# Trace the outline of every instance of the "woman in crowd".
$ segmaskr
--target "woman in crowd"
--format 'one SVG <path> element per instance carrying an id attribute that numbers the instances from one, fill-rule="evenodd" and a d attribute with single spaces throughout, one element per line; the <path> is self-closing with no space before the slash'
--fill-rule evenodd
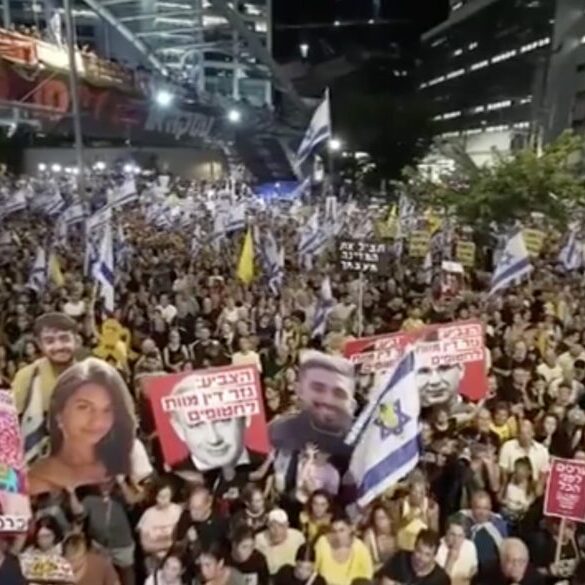
<path id="1" fill-rule="evenodd" d="M 371 555 L 374 566 L 378 570 L 395 552 L 397 548 L 395 535 L 393 531 L 393 526 L 391 514 L 386 504 L 379 503 L 372 506 L 364 532 L 363 539 Z"/>

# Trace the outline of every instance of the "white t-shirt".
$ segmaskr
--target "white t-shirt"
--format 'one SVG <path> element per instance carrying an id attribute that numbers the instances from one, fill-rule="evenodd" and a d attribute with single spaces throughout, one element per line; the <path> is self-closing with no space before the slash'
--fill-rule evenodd
<path id="1" fill-rule="evenodd" d="M 177 315 L 177 310 L 175 306 L 170 304 L 165 307 L 158 305 L 155 309 L 160 311 L 163 318 L 167 324 L 170 324 Z"/>
<path id="2" fill-rule="evenodd" d="M 478 565 L 477 549 L 475 545 L 471 540 L 465 539 L 462 544 L 457 559 L 453 565 L 450 572 L 450 576 L 453 580 L 458 579 L 471 579 L 477 571 Z M 443 539 L 436 554 L 436 561 L 438 565 L 444 568 L 446 564 L 449 550 Z"/>
<path id="3" fill-rule="evenodd" d="M 254 351 L 249 351 L 245 353 L 241 352 L 237 352 L 233 354 L 232 359 L 232 365 L 255 365 L 260 372 L 262 371 L 262 366 L 260 357 L 258 353 Z"/>
<path id="4" fill-rule="evenodd" d="M 514 463 L 519 459 L 523 457 L 528 457 L 532 465 L 534 479 L 538 480 L 541 475 L 549 470 L 549 454 L 547 449 L 541 444 L 536 441 L 532 441 L 532 443 L 528 449 L 524 449 L 519 443 L 517 439 L 510 439 L 504 443 L 501 448 L 499 460 L 499 466 L 508 473 L 512 473 L 514 469 Z"/>
<path id="5" fill-rule="evenodd" d="M 536 371 L 539 375 L 543 377 L 548 384 L 557 379 L 562 378 L 563 372 L 561 366 L 557 364 L 553 367 L 550 367 L 547 363 L 542 363 L 537 366 Z"/>

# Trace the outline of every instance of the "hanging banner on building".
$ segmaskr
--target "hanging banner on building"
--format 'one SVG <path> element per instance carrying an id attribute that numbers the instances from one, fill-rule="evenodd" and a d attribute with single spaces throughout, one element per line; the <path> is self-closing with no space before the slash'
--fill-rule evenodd
<path id="1" fill-rule="evenodd" d="M 531 229 L 527 228 L 523 230 L 523 236 L 527 250 L 531 256 L 538 256 L 542 250 L 546 236 L 545 232 L 535 229 Z"/>
<path id="2" fill-rule="evenodd" d="M 224 467 L 233 467 L 250 461 L 254 454 L 267 454 L 269 445 L 258 370 L 255 365 L 229 366 L 171 375 L 153 375 L 143 380 L 143 386 L 150 402 L 165 462 L 176 472 L 203 471 Z"/>
<path id="3" fill-rule="evenodd" d="M 17 413 L 11 392 L 0 391 L 0 533 L 26 533 L 32 516 L 28 493 L 24 455 L 24 447 Z"/>
<path id="4" fill-rule="evenodd" d="M 472 242 L 459 240 L 457 243 L 456 252 L 456 257 L 457 261 L 461 263 L 464 267 L 469 268 L 473 268 L 475 264 L 476 245 Z"/>
<path id="5" fill-rule="evenodd" d="M 389 273 L 391 268 L 391 255 L 389 249 L 386 244 L 369 240 L 342 239 L 338 241 L 339 259 L 339 263 L 341 271 L 348 272 L 380 274 L 384 275 Z"/>
<path id="6" fill-rule="evenodd" d="M 407 346 L 415 343 L 416 367 L 416 378 L 423 406 L 450 405 L 457 401 L 459 395 L 473 401 L 480 401 L 487 393 L 487 375 L 485 363 L 486 355 L 483 326 L 480 321 L 472 320 L 427 326 L 418 330 L 358 339 L 346 342 L 343 355 L 357 365 L 360 376 L 372 374 L 383 375 L 401 358 Z"/>
<path id="7" fill-rule="evenodd" d="M 544 506 L 544 515 L 554 517 L 563 518 L 581 523 L 585 521 L 585 462 L 577 460 L 572 460 L 552 458 L 550 472 L 548 476 Z"/>
<path id="8" fill-rule="evenodd" d="M 426 230 L 416 230 L 411 232 L 409 239 L 409 255 L 413 258 L 424 258 L 429 250 L 431 237 L 430 233 Z"/>

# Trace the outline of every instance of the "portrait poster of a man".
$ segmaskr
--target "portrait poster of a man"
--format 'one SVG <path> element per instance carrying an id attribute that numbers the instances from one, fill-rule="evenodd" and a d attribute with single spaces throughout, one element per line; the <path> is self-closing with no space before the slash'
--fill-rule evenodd
<path id="1" fill-rule="evenodd" d="M 416 360 L 415 377 L 421 400 L 422 407 L 445 407 L 451 410 L 462 397 L 469 401 L 476 402 L 482 399 L 487 393 L 487 384 L 486 353 L 483 328 L 480 322 L 471 320 L 423 327 L 411 332 L 403 332 L 353 340 L 347 343 L 344 349 L 344 354 L 357 368 L 360 375 L 376 375 L 381 377 L 394 366 L 403 354 L 406 347 L 412 344 L 415 348 Z"/>
<path id="2" fill-rule="evenodd" d="M 256 367 L 251 365 L 214 368 L 179 374 L 151 376 L 144 380 L 144 388 L 149 398 L 166 465 L 178 473 L 196 471 L 204 472 L 222 468 L 233 468 L 250 463 L 259 456 L 264 457 L 269 449 L 268 439 L 258 372 Z"/>
<path id="3" fill-rule="evenodd" d="M 305 350 L 300 357 L 300 366 L 296 392 L 300 408 L 298 413 L 277 417 L 270 425 L 269 433 L 272 446 L 277 450 L 295 452 L 303 450 L 307 444 L 312 444 L 325 453 L 336 456 L 348 455 L 350 451 L 344 441 L 347 433 L 352 426 L 356 405 L 354 398 L 356 383 L 353 364 L 348 360 L 340 356 L 335 356 L 312 350 Z"/>

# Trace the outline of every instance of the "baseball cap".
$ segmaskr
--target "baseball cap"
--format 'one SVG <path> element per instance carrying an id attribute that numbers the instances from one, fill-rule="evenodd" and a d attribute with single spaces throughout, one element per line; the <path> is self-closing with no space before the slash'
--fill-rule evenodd
<path id="1" fill-rule="evenodd" d="M 280 509 L 274 509 L 269 512 L 267 520 L 270 522 L 274 522 L 280 524 L 288 524 L 289 519 L 287 514 L 284 510 Z"/>

